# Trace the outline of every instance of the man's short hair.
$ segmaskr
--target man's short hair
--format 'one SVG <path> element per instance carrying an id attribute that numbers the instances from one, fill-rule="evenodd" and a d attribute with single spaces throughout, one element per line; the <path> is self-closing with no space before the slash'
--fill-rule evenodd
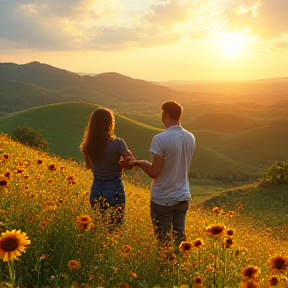
<path id="1" fill-rule="evenodd" d="M 180 119 L 182 115 L 183 109 L 181 105 L 175 101 L 167 101 L 163 103 L 161 108 L 164 112 L 168 112 L 167 113 L 171 119 L 176 120 L 180 120 Z"/>

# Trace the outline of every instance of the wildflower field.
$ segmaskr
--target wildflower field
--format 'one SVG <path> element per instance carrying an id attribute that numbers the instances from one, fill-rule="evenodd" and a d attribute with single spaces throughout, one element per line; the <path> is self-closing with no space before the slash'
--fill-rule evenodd
<path id="1" fill-rule="evenodd" d="M 124 179 L 127 201 L 124 226 L 110 234 L 105 224 L 108 220 L 104 219 L 94 210 L 90 209 L 89 198 L 90 188 L 92 181 L 92 174 L 72 160 L 64 160 L 24 146 L 9 139 L 7 135 L 1 134 L 0 140 L 0 287 L 110 287 L 185 288 L 190 287 L 222 288 L 284 287 L 288 287 L 287 277 L 288 263 L 288 244 L 282 238 L 272 237 L 270 233 L 245 218 L 243 206 L 239 201 L 233 210 L 224 211 L 220 208 L 206 209 L 200 203 L 192 201 L 187 217 L 186 235 L 188 239 L 176 250 L 172 247 L 159 248 L 154 237 L 150 219 L 149 202 L 149 190 L 141 185 L 140 177 L 137 171 L 132 172 L 132 177 Z"/>

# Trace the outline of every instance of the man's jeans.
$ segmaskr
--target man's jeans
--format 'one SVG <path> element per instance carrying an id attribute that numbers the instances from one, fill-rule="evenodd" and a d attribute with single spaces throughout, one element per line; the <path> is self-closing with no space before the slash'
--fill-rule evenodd
<path id="1" fill-rule="evenodd" d="M 154 231 L 156 236 L 161 242 L 166 241 L 171 241 L 173 237 L 175 240 L 175 245 L 179 245 L 182 241 L 186 239 L 184 231 L 185 229 L 185 221 L 187 212 L 189 206 L 188 201 L 184 201 L 180 202 L 175 205 L 171 206 L 163 206 L 151 201 L 150 203 L 150 207 L 152 223 L 154 227 Z"/>

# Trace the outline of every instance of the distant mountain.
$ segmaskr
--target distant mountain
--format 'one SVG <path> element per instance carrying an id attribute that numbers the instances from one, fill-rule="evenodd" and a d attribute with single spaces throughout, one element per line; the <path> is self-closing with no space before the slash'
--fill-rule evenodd
<path id="1" fill-rule="evenodd" d="M 215 101 L 215 95 L 220 101 L 229 102 L 254 102 L 264 104 L 272 104 L 279 101 L 288 100 L 288 77 L 278 77 L 280 78 L 262 79 L 251 81 L 212 81 L 207 80 L 203 81 L 179 81 L 157 82 L 157 84 L 165 86 L 178 91 L 193 93 L 207 101 Z"/>
<path id="2" fill-rule="evenodd" d="M 119 104 L 119 101 L 133 103 L 158 103 L 169 99 L 180 100 L 187 97 L 186 93 L 175 91 L 167 87 L 158 85 L 142 80 L 135 79 L 114 72 L 98 74 L 93 76 L 76 74 L 63 69 L 56 68 L 52 66 L 34 61 L 30 63 L 21 65 L 10 63 L 0 63 L 0 98 L 1 110 L 5 112 L 13 112 L 38 105 L 39 100 L 34 103 L 35 99 L 31 99 L 30 94 L 27 90 L 22 95 L 25 100 L 30 106 L 21 108 L 19 106 L 11 110 L 12 107 L 7 108 L 4 104 L 2 98 L 8 98 L 15 94 L 15 90 L 19 83 L 33 85 L 33 94 L 41 94 L 43 89 L 53 91 L 50 100 L 55 103 L 65 100 L 71 100 L 86 101 L 103 105 Z M 56 91 L 59 96 L 59 100 L 53 97 Z M 41 88 L 37 93 L 37 87 Z M 45 105 L 48 101 L 41 103 Z M 16 96 L 20 96 L 19 92 Z"/>
<path id="3" fill-rule="evenodd" d="M 0 63 L 0 116 L 6 114 L 41 105 L 71 101 L 83 101 L 97 104 L 123 112 L 128 110 L 133 111 L 137 114 L 142 114 L 143 107 L 152 114 L 158 113 L 161 102 L 168 100 L 175 100 L 186 105 L 202 102 L 219 103 L 257 103 L 263 105 L 271 105 L 288 100 L 288 78 L 265 79 L 253 81 L 174 81 L 154 83 L 126 76 L 113 72 L 104 73 L 93 75 L 82 75 L 35 61 L 22 65 L 11 63 Z"/>

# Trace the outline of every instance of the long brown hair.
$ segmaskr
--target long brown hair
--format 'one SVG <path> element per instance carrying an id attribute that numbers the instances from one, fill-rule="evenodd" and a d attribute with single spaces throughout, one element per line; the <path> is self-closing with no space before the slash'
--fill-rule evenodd
<path id="1" fill-rule="evenodd" d="M 109 109 L 105 108 L 99 108 L 91 114 L 90 119 L 86 128 L 85 131 L 84 137 L 80 146 L 80 149 L 84 154 L 90 158 L 94 158 L 99 161 L 103 157 L 106 141 L 110 138 L 114 138 L 115 136 L 114 134 L 115 120 L 113 112 Z"/>

